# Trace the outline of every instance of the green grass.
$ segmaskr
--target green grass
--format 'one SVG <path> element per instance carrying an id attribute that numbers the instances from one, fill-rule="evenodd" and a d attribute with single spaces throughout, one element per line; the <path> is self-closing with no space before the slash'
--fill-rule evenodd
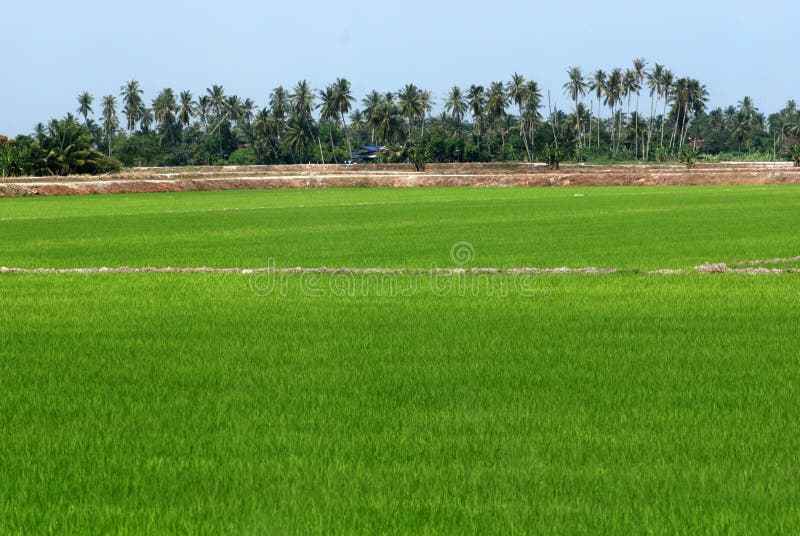
<path id="1" fill-rule="evenodd" d="M 249 276 L 209 274 L 126 274 L 80 275 L 0 274 L 0 533 L 296 533 L 677 532 L 790 533 L 800 531 L 800 422 L 797 418 L 800 278 L 795 275 L 584 275 L 528 277 L 524 296 L 506 275 L 439 280 L 404 275 L 377 281 L 367 276 L 285 276 L 274 292 L 259 297 Z M 449 189 L 234 192 L 0 200 L 0 265 L 30 267 L 147 266 L 259 266 L 270 256 L 283 266 L 450 266 L 450 244 L 462 239 L 475 244 L 475 266 L 608 266 L 638 269 L 797 255 L 798 191 L 789 187 L 746 188 Z"/>
<path id="2" fill-rule="evenodd" d="M 0 265 L 23 267 L 164 266 L 260 267 L 273 258 L 279 266 L 426 267 L 452 265 L 448 255 L 452 244 L 463 239 L 472 243 L 477 254 L 472 266 L 513 267 L 597 266 L 632 269 L 687 268 L 703 263 L 792 256 L 800 254 L 800 189 L 792 186 L 767 187 L 653 187 L 562 189 L 381 189 L 207 192 L 172 194 L 147 194 L 0 200 Z"/>

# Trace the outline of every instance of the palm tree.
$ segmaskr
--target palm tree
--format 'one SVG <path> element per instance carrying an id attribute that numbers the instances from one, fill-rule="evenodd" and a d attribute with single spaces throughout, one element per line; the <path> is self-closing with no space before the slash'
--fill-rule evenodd
<path id="1" fill-rule="evenodd" d="M 86 91 L 85 91 L 78 96 L 79 108 L 78 106 L 77 113 L 83 115 L 85 124 L 88 125 L 88 114 L 93 112 L 91 105 L 94 99 L 92 95 Z"/>
<path id="2" fill-rule="evenodd" d="M 314 108 L 314 92 L 306 80 L 302 80 L 296 84 L 293 89 L 293 93 L 289 95 L 290 109 L 291 114 L 290 119 L 291 126 L 295 129 L 302 129 L 305 133 L 305 137 L 314 141 L 312 109 Z"/>
<path id="3" fill-rule="evenodd" d="M 449 93 L 444 105 L 445 111 L 450 115 L 456 126 L 457 131 L 460 135 L 461 131 L 462 120 L 467 109 L 467 105 L 462 90 L 457 86 L 453 86 Z"/>
<path id="4" fill-rule="evenodd" d="M 530 133 L 530 160 L 533 161 L 533 156 L 535 140 L 535 129 L 540 123 L 542 118 L 539 109 L 541 107 L 542 95 L 536 81 L 527 81 L 525 88 L 525 105 L 523 114 L 524 122 Z"/>
<path id="5" fill-rule="evenodd" d="M 616 68 L 611 71 L 606 82 L 605 95 L 605 99 L 604 103 L 611 109 L 611 136 L 613 151 L 615 155 L 618 146 L 614 145 L 615 123 L 615 107 L 620 102 L 623 89 L 624 76 L 621 69 Z"/>
<path id="6" fill-rule="evenodd" d="M 520 134 L 523 140 L 527 156 L 529 161 L 531 160 L 531 153 L 527 139 L 526 133 L 525 122 L 523 119 L 523 110 L 527 96 L 525 77 L 515 72 L 512 76 L 507 88 L 511 100 L 518 106 L 519 116 L 519 122 Z"/>
<path id="7" fill-rule="evenodd" d="M 323 121 L 327 121 L 333 123 L 338 120 L 339 112 L 336 91 L 336 87 L 333 85 L 329 85 L 323 90 L 318 91 L 321 102 L 318 107 L 320 110 L 320 119 Z M 329 130 L 331 149 L 334 161 L 338 163 L 336 159 L 333 135 L 333 130 L 332 126 Z"/>
<path id="8" fill-rule="evenodd" d="M 108 145 L 108 155 L 112 157 L 112 146 L 114 133 L 118 127 L 118 121 L 116 111 L 116 98 L 112 95 L 107 95 L 103 97 L 103 108 L 102 112 L 103 118 L 103 131 L 106 137 Z"/>
<path id="9" fill-rule="evenodd" d="M 363 136 L 368 125 L 365 114 L 359 109 L 354 109 L 350 114 L 350 123 L 349 127 L 355 131 L 358 136 Z"/>
<path id="10" fill-rule="evenodd" d="M 421 129 L 420 140 L 424 139 L 425 121 L 427 116 L 433 109 L 433 99 L 431 91 L 426 89 L 420 90 L 420 101 L 422 109 L 421 122 Z"/>
<path id="11" fill-rule="evenodd" d="M 210 96 L 206 95 L 201 95 L 198 100 L 196 111 L 199 118 L 205 129 L 207 130 L 208 124 L 208 120 L 211 108 L 211 101 Z"/>
<path id="12" fill-rule="evenodd" d="M 759 112 L 755 106 L 752 98 L 746 95 L 738 104 L 738 115 L 742 124 L 743 135 L 739 140 L 739 151 L 742 151 L 742 141 L 750 136 L 752 132 L 756 129 L 760 122 L 758 118 Z"/>
<path id="13" fill-rule="evenodd" d="M 633 61 L 635 81 L 636 105 L 635 128 L 634 126 L 635 132 L 639 132 L 638 124 L 639 112 L 639 100 L 640 92 L 645 75 L 645 68 L 647 63 L 644 58 L 635 58 Z M 634 154 L 637 159 L 638 157 L 638 134 L 635 138 L 635 149 Z"/>
<path id="14" fill-rule="evenodd" d="M 168 134 L 172 143 L 174 143 L 174 127 L 176 120 L 176 114 L 178 107 L 173 90 L 170 88 L 166 88 L 161 91 L 152 104 L 153 114 L 162 132 L 162 138 Z"/>
<path id="15" fill-rule="evenodd" d="M 586 94 L 587 84 L 584 80 L 580 67 L 569 67 L 567 72 L 569 80 L 563 87 L 565 91 L 575 103 L 576 128 L 578 147 L 582 146 L 581 140 L 582 136 L 582 131 L 580 117 L 581 115 L 578 109 L 578 99 Z"/>
<path id="16" fill-rule="evenodd" d="M 408 119 L 408 140 L 412 141 L 413 125 L 414 119 L 422 116 L 424 112 L 424 108 L 419 88 L 413 84 L 407 84 L 397 93 L 399 108 L 402 115 Z"/>
<path id="17" fill-rule="evenodd" d="M 600 116 L 601 108 L 601 99 L 605 93 L 607 88 L 606 73 L 602 69 L 598 69 L 593 73 L 589 88 L 596 96 L 598 106 L 597 113 L 597 148 L 600 149 L 601 120 Z"/>
<path id="18" fill-rule="evenodd" d="M 660 82 L 659 91 L 659 95 L 663 100 L 663 106 L 661 126 L 661 134 L 660 147 L 663 151 L 664 143 L 664 138 L 665 126 L 667 117 L 666 112 L 667 105 L 672 98 L 675 81 L 673 73 L 668 69 L 664 69 Z"/>
<path id="19" fill-rule="evenodd" d="M 395 133 L 402 128 L 402 115 L 399 108 L 394 102 L 392 93 L 386 93 L 381 97 L 381 101 L 375 111 L 375 125 L 377 130 L 382 133 L 382 140 L 385 145 L 390 139 L 394 137 Z"/>
<path id="20" fill-rule="evenodd" d="M 661 85 L 664 74 L 664 66 L 656 63 L 653 69 L 645 74 L 647 81 L 647 85 L 650 91 L 651 102 L 649 123 L 648 121 L 647 142 L 644 157 L 645 160 L 649 159 L 650 147 L 653 125 L 657 103 L 662 93 Z"/>
<path id="21" fill-rule="evenodd" d="M 675 127 L 673 131 L 673 143 L 677 140 L 681 149 L 688 133 L 688 127 L 692 118 L 702 113 L 705 109 L 708 93 L 704 85 L 701 85 L 697 80 L 689 78 L 681 78 L 676 82 L 675 99 L 675 104 L 672 111 L 675 115 Z M 680 133 L 677 132 L 677 128 L 680 123 Z"/>
<path id="22" fill-rule="evenodd" d="M 347 125 L 345 121 L 345 116 L 350 110 L 355 99 L 352 95 L 351 86 L 350 82 L 343 78 L 337 78 L 335 82 L 334 81 L 336 109 L 337 109 L 348 148 L 348 155 L 352 152 L 347 129 Z"/>
<path id="23" fill-rule="evenodd" d="M 152 108 L 148 108 L 143 102 L 139 112 L 139 120 L 140 130 L 143 132 L 149 132 L 152 125 L 155 120 Z"/>
<path id="24" fill-rule="evenodd" d="M 225 98 L 224 89 L 222 85 L 212 85 L 212 87 L 206 89 L 206 93 L 209 99 L 209 108 L 217 120 L 220 121 L 223 114 L 223 110 L 225 109 Z"/>
<path id="25" fill-rule="evenodd" d="M 377 113 L 382 101 L 382 96 L 378 91 L 373 90 L 362 99 L 362 104 L 364 107 L 364 113 L 367 123 L 371 129 L 371 142 L 374 146 L 375 140 L 375 133 L 377 126 Z"/>
<path id="26" fill-rule="evenodd" d="M 622 89 L 622 93 L 627 99 L 627 107 L 626 116 L 630 117 L 630 106 L 631 94 L 640 92 L 640 86 L 637 80 L 637 73 L 633 70 L 626 70 L 623 78 Z M 621 132 L 622 119 L 620 116 L 620 134 Z"/>
<path id="27" fill-rule="evenodd" d="M 269 108 L 270 114 L 273 119 L 273 125 L 275 129 L 275 135 L 278 142 L 280 143 L 286 128 L 286 118 L 290 107 L 289 96 L 285 89 L 280 85 L 274 88 L 269 97 Z"/>
<path id="28" fill-rule="evenodd" d="M 194 114 L 195 108 L 195 104 L 190 91 L 184 91 L 180 93 L 180 106 L 178 114 L 178 122 L 181 127 L 188 127 Z"/>
<path id="29" fill-rule="evenodd" d="M 505 90 L 503 82 L 491 82 L 486 99 L 486 113 L 492 124 L 492 129 L 497 131 L 497 123 L 498 119 L 504 118 L 506 114 L 506 108 L 509 102 L 509 98 Z M 502 147 L 505 148 L 505 133 L 501 126 L 499 132 L 501 136 Z"/>
<path id="30" fill-rule="evenodd" d="M 477 145 L 480 149 L 480 142 L 484 127 L 484 119 L 486 99 L 484 87 L 482 86 L 472 84 L 468 90 L 466 95 L 471 113 L 473 125 L 477 125 Z"/>
<path id="31" fill-rule="evenodd" d="M 133 132 L 137 123 L 140 118 L 140 112 L 143 101 L 141 96 L 143 92 L 139 85 L 139 81 L 131 80 L 121 87 L 121 95 L 123 99 L 123 111 L 127 119 L 127 130 Z"/>

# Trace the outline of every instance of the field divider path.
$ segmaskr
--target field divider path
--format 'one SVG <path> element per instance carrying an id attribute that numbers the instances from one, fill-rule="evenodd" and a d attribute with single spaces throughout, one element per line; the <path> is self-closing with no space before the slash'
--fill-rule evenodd
<path id="1" fill-rule="evenodd" d="M 433 268 L 429 269 L 409 268 L 352 268 L 348 267 L 332 268 L 327 267 L 257 268 L 171 267 L 126 267 L 52 268 L 24 268 L 0 266 L 0 274 L 131 274 L 154 273 L 197 273 L 250 275 L 255 274 L 278 274 L 282 275 L 301 274 L 347 274 L 358 275 L 381 274 L 429 276 L 451 276 L 484 274 L 513 275 L 568 275 L 572 274 L 595 275 L 621 274 L 656 275 L 678 275 L 694 273 L 709 274 L 724 274 L 775 275 L 793 273 L 800 273 L 800 268 L 757 268 L 753 265 L 800 261 L 800 256 L 792 259 L 776 259 L 769 261 L 741 261 L 735 265 L 752 265 L 748 268 L 733 268 L 724 263 L 708 263 L 689 269 L 677 269 L 667 268 L 652 270 L 626 269 L 587 267 L 572 268 L 568 267 L 542 268 L 523 267 L 517 268 Z"/>

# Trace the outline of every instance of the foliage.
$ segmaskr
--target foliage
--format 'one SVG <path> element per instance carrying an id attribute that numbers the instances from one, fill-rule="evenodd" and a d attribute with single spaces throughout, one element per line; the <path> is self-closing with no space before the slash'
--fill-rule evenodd
<path id="1" fill-rule="evenodd" d="M 563 149 L 553 146 L 546 144 L 543 150 L 543 154 L 548 168 L 556 170 L 559 169 L 560 165 L 564 158 L 564 153 Z"/>
<path id="2" fill-rule="evenodd" d="M 23 137 L 0 148 L 0 164 L 3 175 L 21 175 L 25 174 L 36 175 L 99 174 L 120 170 L 120 163 L 116 159 L 106 156 L 101 152 L 92 148 L 96 143 L 89 128 L 78 123 L 72 115 L 68 114 L 64 119 L 51 121 L 39 134 L 36 140 L 29 137 Z"/>
<path id="3" fill-rule="evenodd" d="M 699 149 L 689 146 L 685 146 L 682 150 L 679 157 L 680 162 L 684 164 L 688 169 L 694 168 L 700 155 Z"/>
<path id="4" fill-rule="evenodd" d="M 717 532 L 782 533 L 800 524 L 799 422 L 794 413 L 800 340 L 797 278 L 724 275 L 651 276 L 632 273 L 507 279 L 503 274 L 457 275 L 438 288 L 410 273 L 389 277 L 335 273 L 312 278 L 291 276 L 269 296 L 254 295 L 247 274 L 16 274 L 0 276 L 0 323 L 15 330 L 1 345 L 0 534 L 75 533 L 280 533 L 284 532 L 511 533 L 528 526 L 549 533 Z M 170 266 L 265 267 L 267 253 L 281 266 L 448 267 L 454 240 L 470 240 L 477 255 L 470 266 L 614 266 L 633 271 L 797 254 L 798 190 L 789 185 L 762 189 L 703 187 L 596 188 L 580 199 L 561 189 L 362 189 L 237 191 L 3 200 L 3 265 L 29 267 Z M 515 280 L 532 292 L 523 296 Z"/>
<path id="5" fill-rule="evenodd" d="M 795 167 L 800 167 L 800 144 L 796 144 L 791 147 L 790 152 L 790 156 L 793 162 Z"/>
<path id="6" fill-rule="evenodd" d="M 261 108 L 254 100 L 228 94 L 222 85 L 214 84 L 199 95 L 163 87 L 149 103 L 144 98 L 144 91 L 136 79 L 121 85 L 119 96 L 104 95 L 99 124 L 92 119 L 94 98 L 87 90 L 78 95 L 78 111 L 92 136 L 92 149 L 116 156 L 127 165 L 181 165 L 224 164 L 241 145 L 253 149 L 245 161 L 261 164 L 284 164 L 314 162 L 345 163 L 363 145 L 403 146 L 413 142 L 430 162 L 546 161 L 556 145 L 563 151 L 556 160 L 624 162 L 662 162 L 679 160 L 684 149 L 695 139 L 709 159 L 775 160 L 788 156 L 790 148 L 800 137 L 800 111 L 791 99 L 782 110 L 766 117 L 748 95 L 733 106 L 708 110 L 708 90 L 698 79 L 677 76 L 658 62 L 650 68 L 644 58 L 635 58 L 630 68 L 599 69 L 587 76 L 578 65 L 567 69 L 564 92 L 571 102 L 570 110 L 562 110 L 547 101 L 547 111 L 543 115 L 543 94 L 537 82 L 515 72 L 509 80 L 451 88 L 437 116 L 429 116 L 435 105 L 430 92 L 410 82 L 395 91 L 372 90 L 356 105 L 349 81 L 341 77 L 321 89 L 315 89 L 304 79 L 288 89 L 278 85 Z M 649 91 L 649 117 L 638 104 L 644 89 Z M 73 172 L 70 167 L 51 162 L 55 173 Z"/>
<path id="7" fill-rule="evenodd" d="M 238 149 L 231 154 L 226 163 L 230 165 L 253 165 L 257 163 L 255 152 L 249 148 L 242 148 Z"/>

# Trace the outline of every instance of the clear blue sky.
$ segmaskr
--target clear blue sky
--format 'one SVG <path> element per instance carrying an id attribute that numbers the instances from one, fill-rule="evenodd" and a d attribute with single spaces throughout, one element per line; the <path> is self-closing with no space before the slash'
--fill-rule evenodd
<path id="1" fill-rule="evenodd" d="M 370 89 L 396 90 L 409 81 L 431 90 L 440 104 L 450 87 L 508 79 L 515 71 L 539 82 L 564 109 L 569 105 L 562 89 L 568 65 L 578 65 L 587 73 L 599 68 L 629 67 L 634 56 L 664 64 L 679 76 L 693 76 L 708 86 L 711 107 L 733 104 L 749 94 L 763 113 L 778 111 L 789 97 L 800 100 L 800 70 L 797 66 L 797 22 L 800 18 L 800 3 L 795 0 L 674 0 L 670 2 L 610 0 L 603 1 L 565 0 L 550 2 L 444 2 L 409 0 L 402 2 L 219 1 L 117 0 L 0 0 L 0 17 L 3 27 L 3 82 L 0 86 L 0 134 L 31 133 L 35 124 L 77 109 L 76 96 L 85 89 L 96 97 L 95 112 L 99 114 L 102 95 L 117 94 L 126 80 L 139 79 L 149 102 L 163 86 L 200 93 L 215 83 L 224 85 L 226 93 L 251 98 L 263 106 L 272 87 L 307 79 L 318 89 L 341 75 L 351 81 L 358 100 Z"/>

